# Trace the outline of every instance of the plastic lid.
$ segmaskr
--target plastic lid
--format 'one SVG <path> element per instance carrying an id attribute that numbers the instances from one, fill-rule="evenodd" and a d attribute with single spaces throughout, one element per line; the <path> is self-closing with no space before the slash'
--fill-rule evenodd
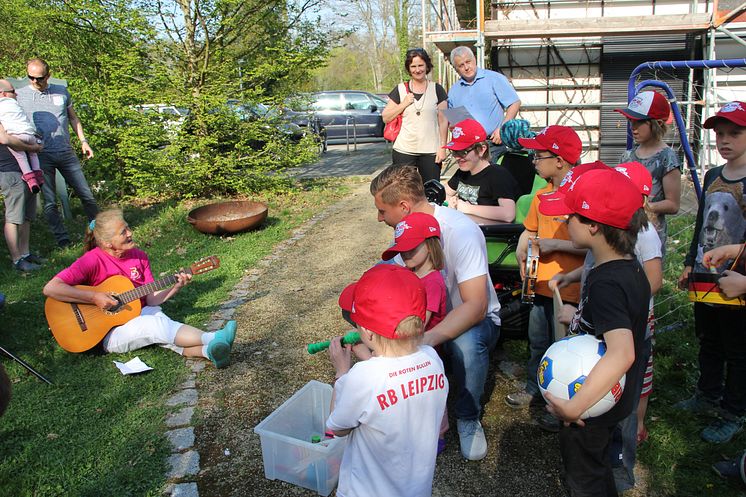
<path id="1" fill-rule="evenodd" d="M 320 435 L 313 435 L 311 438 L 311 443 L 318 443 L 322 440 L 321 439 Z"/>

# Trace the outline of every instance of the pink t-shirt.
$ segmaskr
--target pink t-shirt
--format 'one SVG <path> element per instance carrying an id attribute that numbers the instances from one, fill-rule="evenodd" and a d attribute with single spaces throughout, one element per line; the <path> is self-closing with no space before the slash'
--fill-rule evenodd
<path id="1" fill-rule="evenodd" d="M 427 297 L 426 309 L 432 313 L 430 320 L 426 327 L 426 331 L 431 329 L 444 319 L 446 312 L 446 286 L 442 274 L 438 271 L 432 271 L 421 279 L 426 291 L 426 299 Z"/>
<path id="2" fill-rule="evenodd" d="M 132 249 L 126 252 L 122 258 L 115 257 L 97 247 L 84 254 L 68 267 L 55 275 L 68 285 L 84 285 L 97 286 L 110 277 L 116 275 L 122 275 L 131 280 L 135 288 L 154 281 L 147 254 L 140 249 Z"/>

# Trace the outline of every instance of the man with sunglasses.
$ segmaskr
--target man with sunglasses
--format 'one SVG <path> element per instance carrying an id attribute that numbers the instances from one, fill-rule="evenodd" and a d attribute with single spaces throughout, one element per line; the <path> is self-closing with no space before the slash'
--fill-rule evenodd
<path id="1" fill-rule="evenodd" d="M 509 80 L 503 75 L 497 72 L 477 67 L 477 61 L 470 47 L 464 46 L 458 46 L 450 53 L 450 62 L 461 78 L 450 88 L 448 95 L 448 108 L 465 107 L 471 116 L 483 126 L 489 136 L 491 158 L 494 161 L 507 150 L 500 137 L 500 128 L 502 123 L 515 118 L 520 108 L 521 102 L 515 90 Z"/>
<path id="2" fill-rule="evenodd" d="M 17 90 L 17 101 L 42 135 L 45 149 L 38 155 L 44 175 L 44 182 L 42 189 L 45 216 L 59 246 L 64 247 L 70 244 L 70 239 L 58 210 L 56 198 L 56 171 L 59 170 L 67 183 L 81 200 L 85 212 L 89 220 L 95 219 L 99 209 L 82 170 L 80 161 L 71 145 L 69 127 L 74 130 L 81 144 L 81 150 L 85 158 L 90 159 L 94 154 L 85 136 L 82 125 L 73 107 L 71 95 L 63 85 L 49 84 L 50 70 L 48 65 L 44 60 L 38 58 L 27 61 L 27 76 L 30 84 Z"/>

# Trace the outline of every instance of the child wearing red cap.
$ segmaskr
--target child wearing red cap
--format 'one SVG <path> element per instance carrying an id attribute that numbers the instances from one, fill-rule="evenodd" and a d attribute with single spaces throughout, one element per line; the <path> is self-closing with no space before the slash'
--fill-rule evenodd
<path id="1" fill-rule="evenodd" d="M 528 332 L 530 355 L 527 366 L 527 377 L 524 389 L 508 394 L 505 399 L 510 408 L 523 408 L 531 405 L 538 407 L 543 405 L 536 379 L 536 372 L 541 358 L 554 340 L 553 295 L 548 286 L 549 280 L 559 272 L 569 272 L 582 266 L 585 250 L 576 249 L 569 240 L 566 216 L 544 216 L 538 209 L 540 198 L 557 190 L 568 172 L 578 163 L 582 149 L 581 139 L 572 128 L 564 126 L 549 126 L 532 138 L 518 138 L 519 143 L 527 149 L 535 150 L 534 163 L 537 173 L 549 182 L 547 186 L 539 190 L 532 201 L 524 222 L 525 229 L 519 239 L 516 256 L 519 262 L 522 277 L 526 277 L 525 270 L 529 238 L 535 251 L 538 246 L 539 256 L 534 300 L 529 319 Z M 532 414 L 541 428 L 555 432 L 559 430 L 559 422 L 542 409 L 533 409 Z M 563 302 L 577 305 L 579 298 L 579 285 L 575 283 L 560 290 Z"/>
<path id="2" fill-rule="evenodd" d="M 646 221 L 638 234 L 633 253 L 643 268 L 651 289 L 647 325 L 645 337 L 643 379 L 638 397 L 640 402 L 633 406 L 634 411 L 619 424 L 618 431 L 614 438 L 615 442 L 611 447 L 615 481 L 619 493 L 635 486 L 634 470 L 637 445 L 647 439 L 647 431 L 644 425 L 644 420 L 648 399 L 652 389 L 652 352 L 654 325 L 654 301 L 652 296 L 659 290 L 662 284 L 662 256 L 660 239 L 652 225 Z M 651 192 L 652 179 L 648 170 L 638 162 L 621 163 L 614 169 L 628 178 L 642 195 L 643 201 L 647 205 L 647 195 Z M 586 255 L 584 266 L 569 274 L 559 274 L 552 279 L 559 287 L 577 281 L 581 281 L 581 293 L 585 283 L 585 277 L 593 268 L 595 264 L 593 253 L 589 251 Z M 561 311 L 560 321 L 569 324 L 576 310 L 572 305 Z M 597 161 L 591 164 L 578 166 L 572 170 L 574 180 L 589 169 L 588 166 L 601 163 Z M 543 212 L 550 207 L 545 196 L 539 208 Z M 563 196 L 569 188 L 562 186 L 559 191 Z"/>
<path id="3" fill-rule="evenodd" d="M 503 223 L 513 222 L 515 215 L 515 202 L 519 194 L 518 185 L 511 173 L 505 168 L 496 166 L 490 162 L 489 139 L 483 127 L 474 119 L 466 119 L 456 124 L 452 131 L 452 140 L 443 147 L 450 150 L 458 165 L 458 169 L 447 183 L 446 190 L 448 206 L 464 213 Z"/>
<path id="4" fill-rule="evenodd" d="M 440 240 L 440 225 L 432 215 L 414 211 L 395 226 L 395 243 L 381 255 L 382 260 L 389 260 L 400 254 L 406 268 L 412 270 L 421 280 L 426 290 L 426 308 L 425 331 L 430 330 L 443 320 L 447 312 L 446 303 L 447 292 L 444 279 L 440 271 L 444 268 L 445 257 Z M 438 454 L 445 450 L 445 434 L 449 428 L 447 412 L 444 412 L 438 443 Z"/>
<path id="5" fill-rule="evenodd" d="M 676 407 L 700 414 L 715 414 L 719 417 L 702 431 L 701 438 L 712 443 L 725 443 L 742 430 L 746 407 L 746 309 L 733 305 L 711 305 L 695 301 L 694 306 L 695 331 L 700 343 L 699 362 L 700 375 L 694 395 L 689 399 L 677 403 Z M 699 202 L 694 234 L 679 283 L 684 288 L 691 273 L 709 273 L 712 269 L 721 274 L 731 267 L 726 259 L 716 266 L 704 265 L 703 253 L 724 245 L 743 244 L 746 230 L 746 199 L 744 193 L 746 186 L 746 102 L 735 101 L 726 104 L 716 114 L 705 121 L 704 128 L 714 129 L 718 151 L 726 161 L 725 165 L 709 169 L 704 177 L 702 197 Z"/>
<path id="6" fill-rule="evenodd" d="M 331 412 L 325 426 L 337 436 L 349 435 L 341 464 L 337 495 L 341 497 L 380 496 L 423 497 L 431 495 L 439 431 L 448 393 L 448 384 L 440 358 L 432 347 L 420 344 L 426 313 L 426 293 L 421 281 L 412 271 L 397 265 L 383 263 L 369 270 L 340 296 L 340 307 L 350 312 L 350 318 L 357 324 L 363 344 L 374 351 L 374 356 L 351 367 L 351 347 L 341 345 L 341 337 L 335 338 L 330 345 L 329 354 L 336 373 Z"/>
<path id="7" fill-rule="evenodd" d="M 568 401 L 547 395 L 548 410 L 565 422 L 560 432 L 560 448 L 565 469 L 565 476 L 572 495 L 618 495 L 609 458 L 610 439 L 615 427 L 631 413 L 640 391 L 644 364 L 645 332 L 649 308 L 650 288 L 647 278 L 633 253 L 638 233 L 646 221 L 642 199 L 638 189 L 619 172 L 611 169 L 600 169 L 587 172 L 578 178 L 560 201 L 551 202 L 544 207 L 554 215 L 570 214 L 568 227 L 571 240 L 576 246 L 590 249 L 595 259 L 595 266 L 588 272 L 579 307 L 568 332 L 591 334 L 604 340 L 608 350 L 587 377 L 582 388 Z M 626 386 L 617 404 L 604 414 L 581 421 L 579 416 L 604 396 L 626 373 Z"/>
<path id="8" fill-rule="evenodd" d="M 668 122 L 670 115 L 670 106 L 665 96 L 654 91 L 644 91 L 637 94 L 629 104 L 627 108 L 614 110 L 625 116 L 630 122 L 634 140 L 637 145 L 632 149 L 625 152 L 620 159 L 621 163 L 636 161 L 642 163 L 652 175 L 652 188 L 648 196 L 648 207 L 651 219 L 661 240 L 664 255 L 667 236 L 666 214 L 676 214 L 679 210 L 681 191 L 681 164 L 675 153 L 663 140 L 668 130 Z"/>

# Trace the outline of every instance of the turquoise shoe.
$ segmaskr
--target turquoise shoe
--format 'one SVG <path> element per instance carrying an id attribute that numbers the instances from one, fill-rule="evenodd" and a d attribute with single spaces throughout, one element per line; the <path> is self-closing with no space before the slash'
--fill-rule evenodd
<path id="1" fill-rule="evenodd" d="M 208 359 L 214 363 L 217 369 L 221 369 L 227 367 L 230 363 L 230 358 L 231 346 L 221 338 L 215 337 L 208 345 L 206 350 Z"/>
<path id="2" fill-rule="evenodd" d="M 231 348 L 235 340 L 236 332 L 237 328 L 237 324 L 235 320 L 229 320 L 224 327 L 216 332 L 215 337 L 222 340 L 227 343 L 228 343 Z"/>

